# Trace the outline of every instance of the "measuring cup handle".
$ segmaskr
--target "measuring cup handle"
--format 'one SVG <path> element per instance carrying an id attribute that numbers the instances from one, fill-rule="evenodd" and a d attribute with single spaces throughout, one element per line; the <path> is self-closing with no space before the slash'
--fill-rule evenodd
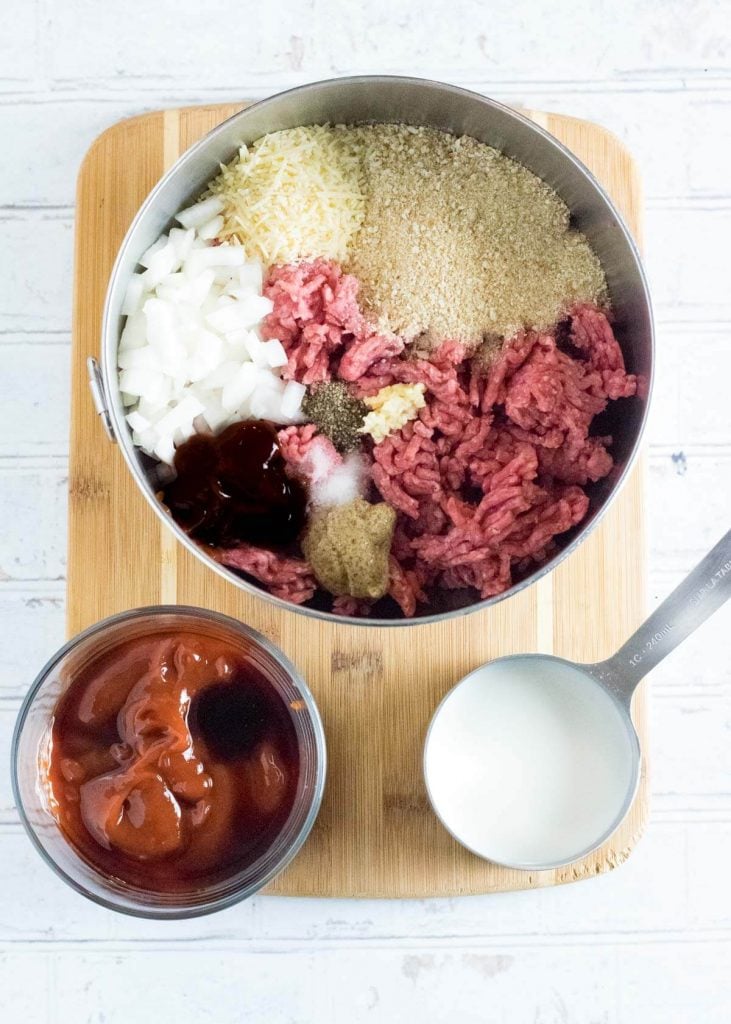
<path id="1" fill-rule="evenodd" d="M 639 681 L 667 655 L 683 641 L 731 596 L 731 529 L 614 655 L 606 661 L 591 667 L 592 673 L 619 696 L 629 701 Z"/>

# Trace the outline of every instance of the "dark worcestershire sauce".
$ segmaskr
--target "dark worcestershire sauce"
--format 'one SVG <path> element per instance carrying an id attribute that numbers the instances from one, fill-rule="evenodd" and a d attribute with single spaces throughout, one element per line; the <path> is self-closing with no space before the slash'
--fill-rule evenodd
<path id="1" fill-rule="evenodd" d="M 246 868 L 272 845 L 293 807 L 299 777 L 299 749 L 291 710 L 242 645 L 193 632 L 167 632 L 124 642 L 79 670 L 54 711 L 49 779 L 57 821 L 71 845 L 100 872 L 153 892 L 187 892 L 225 879 Z"/>
<path id="2" fill-rule="evenodd" d="M 176 521 L 194 538 L 208 545 L 229 548 L 245 542 L 268 548 L 282 547 L 296 540 L 305 523 L 306 494 L 301 484 L 287 475 L 274 428 L 264 421 L 246 421 L 229 426 L 219 436 L 195 434 L 176 450 L 174 464 L 177 478 L 164 488 L 163 499 Z"/>

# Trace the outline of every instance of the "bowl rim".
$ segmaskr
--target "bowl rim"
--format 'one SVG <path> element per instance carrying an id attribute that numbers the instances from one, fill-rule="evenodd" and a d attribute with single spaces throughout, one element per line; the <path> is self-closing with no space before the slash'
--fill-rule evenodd
<path id="1" fill-rule="evenodd" d="M 24 697 L 16 719 L 10 747 L 10 769 L 13 799 L 23 828 L 44 862 L 75 891 L 92 902 L 110 910 L 143 919 L 178 920 L 204 916 L 232 906 L 254 895 L 287 867 L 303 846 L 311 831 L 321 806 L 327 774 L 327 747 L 321 716 L 313 695 L 304 679 L 286 654 L 255 629 L 232 617 L 216 611 L 188 605 L 155 605 L 141 607 L 114 614 L 96 622 L 68 640 L 48 659 L 35 678 Z M 315 783 L 309 793 L 309 808 L 291 844 L 276 863 L 258 880 L 226 896 L 214 898 L 200 906 L 180 907 L 122 905 L 111 898 L 92 892 L 65 871 L 41 843 L 26 813 L 19 782 L 19 746 L 25 723 L 36 696 L 50 674 L 66 655 L 90 638 L 112 626 L 137 619 L 152 619 L 164 615 L 181 615 L 197 621 L 207 618 L 235 631 L 255 643 L 279 663 L 302 696 L 312 723 L 315 748 Z"/>
<path id="2" fill-rule="evenodd" d="M 517 594 L 545 577 L 586 540 L 601 522 L 623 488 L 638 456 L 647 424 L 654 387 L 656 348 L 653 308 L 646 275 L 638 247 L 622 217 L 606 191 L 589 170 L 564 144 L 520 111 L 473 90 L 431 79 L 394 75 L 356 75 L 319 80 L 275 93 L 245 107 L 215 127 L 181 155 L 159 180 L 138 209 L 121 243 L 111 271 L 104 303 L 101 328 L 101 372 L 113 434 L 139 489 L 155 513 L 183 546 L 205 565 L 231 584 L 286 611 L 338 625 L 396 628 L 424 626 L 457 618 L 487 609 Z M 588 523 L 580 527 L 575 537 L 542 566 L 501 593 L 458 608 L 411 618 L 348 617 L 292 603 L 238 576 L 211 557 L 178 526 L 149 486 L 145 486 L 136 451 L 131 440 L 131 433 L 112 396 L 119 396 L 116 365 L 118 330 L 112 312 L 112 299 L 119 285 L 124 257 L 132 235 L 170 179 L 182 172 L 187 163 L 208 146 L 236 120 L 285 97 L 292 97 L 343 84 L 369 87 L 382 84 L 409 85 L 442 91 L 454 96 L 476 100 L 518 122 L 541 138 L 588 181 L 613 217 L 632 257 L 648 319 L 649 369 L 646 375 L 645 401 L 637 431 L 625 463 L 607 495 Z"/>

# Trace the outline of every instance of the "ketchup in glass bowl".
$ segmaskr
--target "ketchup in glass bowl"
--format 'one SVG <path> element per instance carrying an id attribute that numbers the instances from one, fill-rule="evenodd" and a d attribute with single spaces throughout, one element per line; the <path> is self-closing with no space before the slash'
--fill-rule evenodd
<path id="1" fill-rule="evenodd" d="M 13 741 L 13 786 L 22 821 L 43 858 L 76 890 L 107 907 L 142 916 L 166 918 L 195 916 L 228 906 L 254 893 L 284 867 L 302 845 L 317 815 L 324 785 L 325 745 L 319 714 L 310 692 L 286 657 L 261 636 L 235 620 L 200 609 L 173 606 L 141 609 L 106 619 L 69 642 L 43 669 L 22 706 Z"/>

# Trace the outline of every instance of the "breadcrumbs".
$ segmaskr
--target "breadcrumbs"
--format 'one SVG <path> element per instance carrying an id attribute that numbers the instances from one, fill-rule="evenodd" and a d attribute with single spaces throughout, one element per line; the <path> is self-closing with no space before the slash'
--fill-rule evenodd
<path id="1" fill-rule="evenodd" d="M 568 207 L 551 188 L 523 166 L 470 137 L 459 138 L 436 130 L 394 124 L 332 129 L 360 139 L 364 173 L 365 211 L 360 229 L 351 240 L 345 269 L 360 280 L 359 298 L 364 311 L 382 327 L 428 346 L 447 338 L 471 343 L 511 336 L 524 327 L 545 327 L 554 324 L 564 310 L 578 302 L 603 302 L 607 285 L 598 259 L 582 234 L 570 228 Z"/>

